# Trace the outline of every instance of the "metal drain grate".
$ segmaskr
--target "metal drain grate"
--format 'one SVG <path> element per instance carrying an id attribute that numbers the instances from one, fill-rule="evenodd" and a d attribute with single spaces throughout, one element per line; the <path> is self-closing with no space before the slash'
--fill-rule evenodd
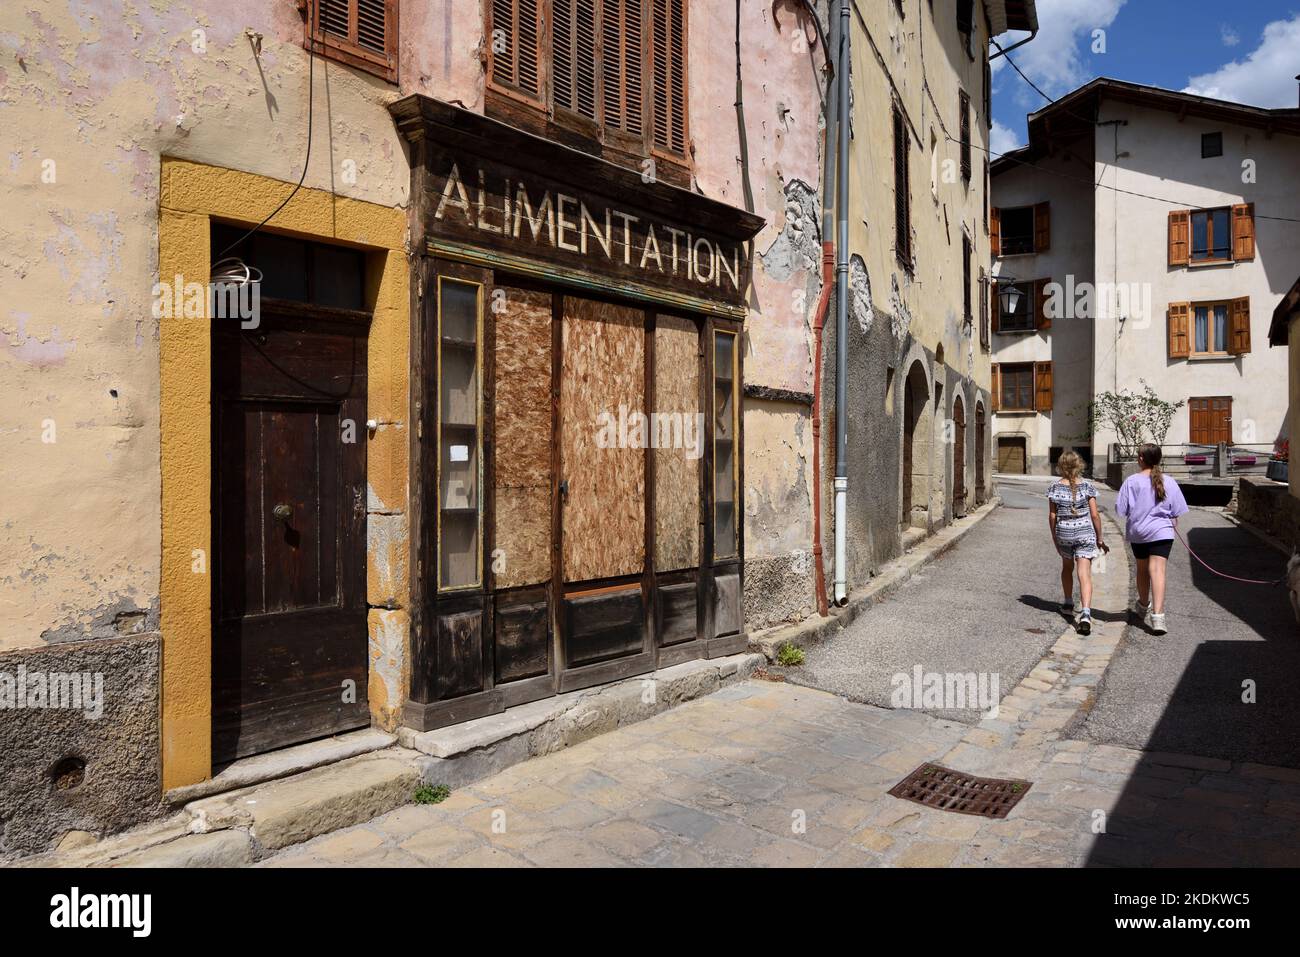
<path id="1" fill-rule="evenodd" d="M 982 778 L 956 771 L 934 764 L 923 764 L 887 792 L 892 796 L 938 809 L 996 819 L 1005 818 L 1032 786 L 1029 781 L 1008 779 Z"/>

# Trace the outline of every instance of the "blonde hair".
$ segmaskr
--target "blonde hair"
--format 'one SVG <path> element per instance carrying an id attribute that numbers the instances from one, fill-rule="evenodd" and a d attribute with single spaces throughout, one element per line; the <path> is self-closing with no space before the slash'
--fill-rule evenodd
<path id="1" fill-rule="evenodd" d="M 1076 486 L 1082 472 L 1084 463 L 1082 458 L 1075 450 L 1071 449 L 1065 451 L 1058 460 L 1058 474 L 1069 484 L 1072 511 L 1077 514 L 1077 507 L 1075 503 Z"/>
<path id="2" fill-rule="evenodd" d="M 1150 476 L 1154 495 L 1157 502 L 1164 501 L 1166 494 L 1163 478 L 1163 472 L 1160 466 L 1162 455 L 1160 447 L 1151 443 L 1146 443 L 1139 448 L 1138 453 L 1139 464 L 1151 471 Z"/>

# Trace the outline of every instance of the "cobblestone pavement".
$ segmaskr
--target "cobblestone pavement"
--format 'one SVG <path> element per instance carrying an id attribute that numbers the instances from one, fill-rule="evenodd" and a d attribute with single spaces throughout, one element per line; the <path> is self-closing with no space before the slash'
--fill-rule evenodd
<path id="1" fill-rule="evenodd" d="M 328 834 L 263 861 L 260 866 L 1046 866 L 1097 864 L 1300 864 L 1300 771 L 1138 751 L 1060 739 L 1060 729 L 1074 716 L 1093 649 L 1062 638 L 1056 666 L 1045 662 L 1005 701 L 998 718 L 973 728 L 915 712 L 886 710 L 789 684 L 752 680 L 549 756 L 531 760 L 455 793 L 440 805 L 408 805 L 362 825 Z M 1027 777 L 1033 785 L 1007 820 L 995 821 L 930 809 L 888 796 L 890 786 L 929 759 L 964 770 Z"/>

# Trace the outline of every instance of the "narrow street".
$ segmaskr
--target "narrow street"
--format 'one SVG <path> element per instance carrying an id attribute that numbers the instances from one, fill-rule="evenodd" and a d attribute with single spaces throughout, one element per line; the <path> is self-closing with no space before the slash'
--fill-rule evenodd
<path id="1" fill-rule="evenodd" d="M 1043 534 L 1043 480 L 1002 481 L 1004 503 L 943 557 L 828 643 L 811 649 L 803 671 L 789 681 L 755 679 L 455 790 L 441 805 L 410 805 L 275 854 L 258 866 L 1033 866 L 1300 865 L 1300 785 L 1294 725 L 1281 720 L 1289 694 L 1276 676 L 1295 673 L 1294 627 L 1279 607 L 1281 589 L 1242 593 L 1194 573 L 1180 551 L 1170 567 L 1170 634 L 1160 639 L 1125 623 L 1124 608 L 1132 586 L 1131 565 L 1118 554 L 1098 577 L 1099 626 L 1088 639 L 1077 635 L 1058 612 L 1057 565 Z M 1031 786 L 1006 820 L 992 820 L 930 809 L 886 793 L 905 776 L 928 760 L 974 774 L 1024 778 Z M 888 708 L 891 675 L 917 665 L 934 672 L 998 671 L 1002 698 L 996 711 Z M 1273 577 L 1285 557 L 1212 510 L 1194 510 L 1185 524 L 1202 558 L 1247 577 Z M 1238 704 L 1240 681 L 1258 674 L 1258 705 Z"/>

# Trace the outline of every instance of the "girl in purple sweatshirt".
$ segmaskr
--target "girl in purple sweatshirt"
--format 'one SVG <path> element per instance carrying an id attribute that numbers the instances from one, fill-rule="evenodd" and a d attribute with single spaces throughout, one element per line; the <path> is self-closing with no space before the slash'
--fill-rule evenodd
<path id="1" fill-rule="evenodd" d="M 1177 518 L 1188 511 L 1184 497 L 1176 481 L 1161 472 L 1161 448 L 1149 443 L 1139 447 L 1138 458 L 1141 471 L 1125 480 L 1117 495 L 1116 512 L 1127 519 L 1126 536 L 1137 562 L 1137 582 L 1138 598 L 1134 613 L 1145 624 L 1149 612 L 1151 631 L 1160 636 L 1167 633 L 1164 607 L 1167 563 L 1175 536 Z"/>

